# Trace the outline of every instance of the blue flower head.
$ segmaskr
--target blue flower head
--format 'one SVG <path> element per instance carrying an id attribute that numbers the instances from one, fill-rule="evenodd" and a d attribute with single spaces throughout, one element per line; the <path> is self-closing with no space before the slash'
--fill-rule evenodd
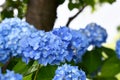
<path id="1" fill-rule="evenodd" d="M 72 36 L 70 32 L 70 29 L 68 27 L 64 26 L 62 27 L 53 29 L 52 31 L 53 33 L 54 34 L 61 38 L 64 43 L 65 46 L 66 44 L 66 48 L 68 46 L 72 38 Z"/>
<path id="2" fill-rule="evenodd" d="M 82 33 L 78 30 L 71 30 L 70 33 L 71 31 L 72 39 L 69 45 L 68 50 L 70 55 L 73 55 L 73 59 L 76 63 L 77 62 L 81 61 L 82 57 L 82 56 L 86 51 L 89 45 L 89 42 L 87 36 Z"/>
<path id="3" fill-rule="evenodd" d="M 53 29 L 52 33 L 53 31 L 53 35 L 54 34 L 61 38 L 64 43 L 64 45 L 66 45 L 68 52 L 69 52 L 67 56 L 65 57 L 67 61 L 71 61 L 72 59 L 76 62 L 79 62 L 81 60 L 82 56 L 85 52 L 89 44 L 88 41 L 87 36 L 82 33 L 78 30 L 73 30 L 64 26 L 59 28 Z"/>
<path id="4" fill-rule="evenodd" d="M 39 45 L 43 47 L 40 48 L 40 52 L 41 52 L 39 60 L 38 60 L 40 64 L 47 65 L 48 64 L 55 65 L 55 64 L 59 65 L 61 63 L 59 62 L 64 62 L 65 61 L 65 57 L 68 53 L 66 50 L 66 45 L 63 44 L 63 42 L 60 37 L 59 37 L 55 35 L 51 32 L 46 32 L 45 36 L 43 36 L 41 42 L 42 44 Z"/>
<path id="5" fill-rule="evenodd" d="M 27 35 L 22 38 L 18 41 L 18 48 L 17 53 L 21 53 L 22 58 L 24 62 L 28 63 L 30 59 L 37 60 L 40 58 L 41 51 L 40 48 L 41 50 L 44 46 L 44 43 L 42 41 L 42 37 L 45 36 L 45 32 L 41 30 L 41 31 L 32 32 L 28 37 Z"/>
<path id="6" fill-rule="evenodd" d="M 86 80 L 86 76 L 84 71 L 80 70 L 79 70 L 77 66 L 73 66 L 65 64 L 57 68 L 56 73 L 55 71 L 55 75 L 53 79 L 54 80 Z"/>
<path id="7" fill-rule="evenodd" d="M 120 59 L 120 41 L 119 39 L 116 43 L 116 53 L 118 58 Z"/>
<path id="8" fill-rule="evenodd" d="M 68 51 L 69 52 L 68 48 L 70 43 L 72 39 L 72 35 L 70 31 L 70 28 L 69 28 L 65 26 L 62 27 L 53 29 L 52 31 L 53 33 L 54 34 L 61 38 L 61 39 L 63 43 L 63 45 L 65 45 Z M 69 53 L 66 57 L 67 61 L 71 61 L 73 57 L 73 56 L 74 55 Z"/>
<path id="9" fill-rule="evenodd" d="M 18 49 L 18 53 L 22 53 L 22 58 L 24 62 L 28 63 L 30 59 L 37 60 L 38 60 L 39 63 L 45 66 L 48 64 L 52 65 L 59 64 L 61 63 L 59 62 L 63 62 L 66 60 L 64 60 L 65 58 L 64 57 L 69 53 L 66 50 L 66 45 L 63 45 L 63 43 L 60 37 L 59 37 L 55 35 L 51 32 L 46 32 L 39 30 L 41 31 L 37 31 L 30 34 L 32 35 L 28 36 L 24 36 L 24 39 L 23 37 L 20 41 L 19 39 L 18 45 L 19 47 Z"/>
<path id="10" fill-rule="evenodd" d="M 0 71 L 0 80 L 22 80 L 23 77 L 21 77 L 23 76 L 17 73 L 14 73 L 14 71 L 10 71 L 8 70 L 7 69 L 6 74 L 2 74 Z"/>
<path id="11" fill-rule="evenodd" d="M 29 36 L 32 32 L 37 31 L 34 27 L 26 22 L 21 20 L 18 18 L 7 18 L 3 20 L 0 25 L 0 41 L 1 39 L 0 44 L 0 50 L 3 51 L 3 50 L 6 51 L 7 49 L 7 52 L 10 51 L 8 55 L 8 53 L 3 53 L 2 55 L 4 56 L 0 56 L 1 59 L 2 57 L 7 55 L 16 56 L 19 54 L 16 52 L 18 48 L 18 44 L 19 40 L 23 38 L 25 36 Z"/>
<path id="12" fill-rule="evenodd" d="M 98 25 L 95 23 L 91 23 L 87 25 L 85 29 L 85 31 L 88 37 L 89 37 L 90 43 L 90 44 L 95 45 L 95 46 L 100 47 L 102 43 L 106 42 L 107 37 L 107 33 L 106 30 L 99 25 Z"/>

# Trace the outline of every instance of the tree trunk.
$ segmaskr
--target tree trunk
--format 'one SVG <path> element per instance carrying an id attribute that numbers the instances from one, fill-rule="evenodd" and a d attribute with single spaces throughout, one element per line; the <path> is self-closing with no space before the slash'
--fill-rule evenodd
<path id="1" fill-rule="evenodd" d="M 41 29 L 47 31 L 51 30 L 53 27 L 56 17 L 56 12 L 58 5 L 58 0 L 29 0 L 28 5 L 27 13 L 26 14 L 26 19 L 28 23 L 29 21 L 29 23 L 34 25 L 36 28 Z"/>

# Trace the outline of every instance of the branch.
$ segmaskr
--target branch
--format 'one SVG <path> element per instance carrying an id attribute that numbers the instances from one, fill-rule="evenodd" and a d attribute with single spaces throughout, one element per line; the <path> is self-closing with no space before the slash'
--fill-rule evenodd
<path id="1" fill-rule="evenodd" d="M 2 67 L 2 72 L 3 74 L 6 70 L 8 66 L 8 65 L 12 59 L 11 57 Z"/>
<path id="2" fill-rule="evenodd" d="M 86 6 L 86 5 L 82 7 L 74 16 L 70 17 L 66 25 L 68 27 L 72 20 L 78 16 L 84 9 Z"/>

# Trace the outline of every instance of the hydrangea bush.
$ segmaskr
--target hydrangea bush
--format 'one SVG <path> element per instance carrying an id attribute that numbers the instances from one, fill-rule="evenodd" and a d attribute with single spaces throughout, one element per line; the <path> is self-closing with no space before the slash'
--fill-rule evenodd
<path id="1" fill-rule="evenodd" d="M 87 25 L 84 29 L 75 30 L 67 27 L 65 26 L 59 28 L 55 28 L 52 30 L 48 32 L 46 32 L 42 30 L 38 30 L 28 23 L 18 18 L 7 18 L 1 22 L 0 25 L 0 64 L 1 68 L 0 75 L 0 80 L 81 80 L 92 79 L 99 80 L 97 79 L 106 80 L 116 79 L 115 75 L 120 72 L 119 68 L 120 66 L 120 59 L 119 61 L 120 55 L 120 51 L 119 47 L 120 45 L 120 41 L 117 42 L 116 47 L 116 52 L 115 54 L 115 51 L 109 48 L 102 46 L 102 44 L 106 42 L 107 37 L 107 33 L 106 30 L 99 25 L 95 23 L 91 23 Z M 90 45 L 94 46 L 92 50 L 90 52 L 88 49 Z M 108 72 L 110 70 L 114 72 L 108 73 Z M 116 54 L 117 53 L 118 58 L 117 59 Z M 118 65 L 117 67 L 114 65 Z"/>

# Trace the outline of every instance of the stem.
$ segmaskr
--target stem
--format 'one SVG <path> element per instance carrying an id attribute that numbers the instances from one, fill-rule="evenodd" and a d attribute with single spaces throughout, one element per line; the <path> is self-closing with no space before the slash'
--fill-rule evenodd
<path id="1" fill-rule="evenodd" d="M 38 67 L 38 68 L 35 74 L 34 80 L 36 80 L 37 76 L 38 73 L 40 68 L 40 63 Z"/>
<path id="2" fill-rule="evenodd" d="M 86 6 L 86 5 L 82 7 L 74 16 L 70 17 L 66 25 L 68 27 L 72 20 L 78 16 L 84 9 Z"/>
<path id="3" fill-rule="evenodd" d="M 3 74 L 6 70 L 8 65 L 12 59 L 11 57 L 2 67 L 2 72 Z"/>

